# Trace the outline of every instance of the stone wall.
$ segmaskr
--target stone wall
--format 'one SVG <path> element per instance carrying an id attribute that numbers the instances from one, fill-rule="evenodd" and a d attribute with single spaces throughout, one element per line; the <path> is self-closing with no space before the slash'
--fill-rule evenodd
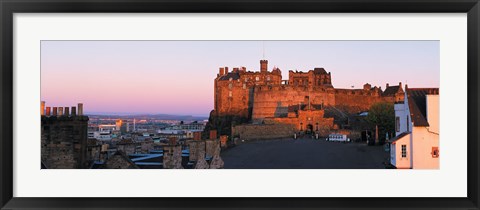
<path id="1" fill-rule="evenodd" d="M 164 146 L 163 149 L 163 167 L 166 169 L 183 169 L 182 162 L 182 148 L 180 145 L 176 145 L 172 146 L 168 145 L 170 146 Z"/>
<path id="2" fill-rule="evenodd" d="M 88 167 L 87 152 L 87 138 L 88 116 L 41 116 L 41 160 L 48 169 L 65 169 L 84 168 Z"/>
<path id="3" fill-rule="evenodd" d="M 239 138 L 241 140 L 253 140 L 268 139 L 283 138 L 292 137 L 295 132 L 294 126 L 286 124 L 263 124 L 259 125 L 248 124 L 242 125 L 233 126 L 232 131 L 232 135 Z"/>
<path id="4" fill-rule="evenodd" d="M 285 117 L 288 113 L 288 107 L 303 104 L 322 104 L 326 106 L 329 105 L 335 105 L 335 98 L 334 91 L 331 87 L 326 89 L 318 87 L 314 88 L 300 87 L 285 85 L 276 85 L 278 86 L 264 87 L 259 87 L 255 88 L 252 116 L 252 120 L 263 119 L 267 117 Z"/>
<path id="5" fill-rule="evenodd" d="M 137 153 L 137 146 L 141 146 L 140 145 L 139 143 L 135 143 L 131 142 L 133 143 L 116 143 L 117 151 L 121 151 L 128 155 L 129 154 L 133 154 Z"/>
<path id="6" fill-rule="evenodd" d="M 301 131 L 306 131 L 319 133 L 320 136 L 327 136 L 330 132 L 330 130 L 334 128 L 334 118 L 324 118 L 324 110 L 300 110 L 297 117 L 277 118 L 266 118 L 265 120 L 267 124 L 271 119 L 274 123 L 283 124 L 288 124 L 295 128 L 296 132 Z"/>
<path id="7" fill-rule="evenodd" d="M 371 105 L 380 102 L 385 102 L 389 100 L 385 97 L 382 97 L 379 92 L 373 91 L 366 91 L 362 89 L 351 90 L 347 89 L 335 89 L 335 100 L 336 102 L 335 106 L 340 107 L 347 111 L 352 112 L 368 111 Z"/>

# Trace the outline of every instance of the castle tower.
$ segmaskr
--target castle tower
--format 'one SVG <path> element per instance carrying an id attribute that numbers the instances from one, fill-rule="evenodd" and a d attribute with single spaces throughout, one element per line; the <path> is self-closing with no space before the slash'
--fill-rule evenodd
<path id="1" fill-rule="evenodd" d="M 260 60 L 260 72 L 267 72 L 268 66 L 268 60 Z"/>

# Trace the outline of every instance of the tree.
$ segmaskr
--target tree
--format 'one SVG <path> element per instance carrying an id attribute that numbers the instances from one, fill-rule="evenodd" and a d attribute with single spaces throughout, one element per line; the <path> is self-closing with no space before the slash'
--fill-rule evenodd
<path id="1" fill-rule="evenodd" d="M 373 104 L 370 108 L 367 116 L 366 119 L 373 127 L 378 126 L 379 134 L 379 142 L 382 143 L 384 142 L 386 137 L 387 131 L 390 137 L 394 132 L 395 126 L 395 116 L 394 105 L 390 103 L 382 102 L 374 104 Z"/>

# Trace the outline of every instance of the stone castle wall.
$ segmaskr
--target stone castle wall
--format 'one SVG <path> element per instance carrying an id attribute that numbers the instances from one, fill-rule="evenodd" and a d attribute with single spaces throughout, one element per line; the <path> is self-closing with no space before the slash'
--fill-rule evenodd
<path id="1" fill-rule="evenodd" d="M 234 126 L 233 125 L 232 132 L 233 137 L 237 137 L 241 140 L 259 140 L 264 139 L 285 138 L 292 137 L 295 132 L 294 126 L 286 124 L 262 124 L 260 125 L 247 124 Z"/>
<path id="2" fill-rule="evenodd" d="M 271 117 L 287 117 L 288 111 L 288 107 L 303 104 L 308 104 L 310 99 L 310 104 L 314 104 L 335 105 L 335 97 L 333 89 L 299 87 L 284 85 L 276 85 L 278 86 L 264 87 L 259 87 L 255 88 L 252 115 L 253 120 Z"/>
<path id="3" fill-rule="evenodd" d="M 367 90 L 369 91 L 363 90 L 335 89 L 335 99 L 336 103 L 335 106 L 346 108 L 348 111 L 353 112 L 367 111 L 370 107 L 372 105 L 376 103 L 386 101 L 385 97 L 382 97 L 378 92 Z"/>

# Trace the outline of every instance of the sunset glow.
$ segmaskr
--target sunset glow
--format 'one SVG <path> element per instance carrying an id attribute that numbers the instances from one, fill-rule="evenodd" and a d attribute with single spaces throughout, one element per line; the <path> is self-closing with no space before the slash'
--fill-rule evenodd
<path id="1" fill-rule="evenodd" d="M 394 86 L 401 82 L 412 87 L 439 87 L 440 74 L 439 41 L 41 41 L 41 100 L 52 106 L 70 106 L 80 102 L 84 104 L 85 113 L 130 113 L 173 114 L 207 116 L 213 108 L 213 81 L 221 67 L 227 66 L 231 69 L 245 65 L 247 71 L 258 71 L 260 67 L 259 60 L 267 58 L 270 70 L 276 66 L 281 69 L 283 80 L 288 79 L 288 70 L 308 71 L 316 67 L 322 67 L 332 74 L 332 83 L 335 88 L 361 88 L 363 84 L 369 83 L 373 86 L 380 86 L 384 89 L 387 82 Z"/>

